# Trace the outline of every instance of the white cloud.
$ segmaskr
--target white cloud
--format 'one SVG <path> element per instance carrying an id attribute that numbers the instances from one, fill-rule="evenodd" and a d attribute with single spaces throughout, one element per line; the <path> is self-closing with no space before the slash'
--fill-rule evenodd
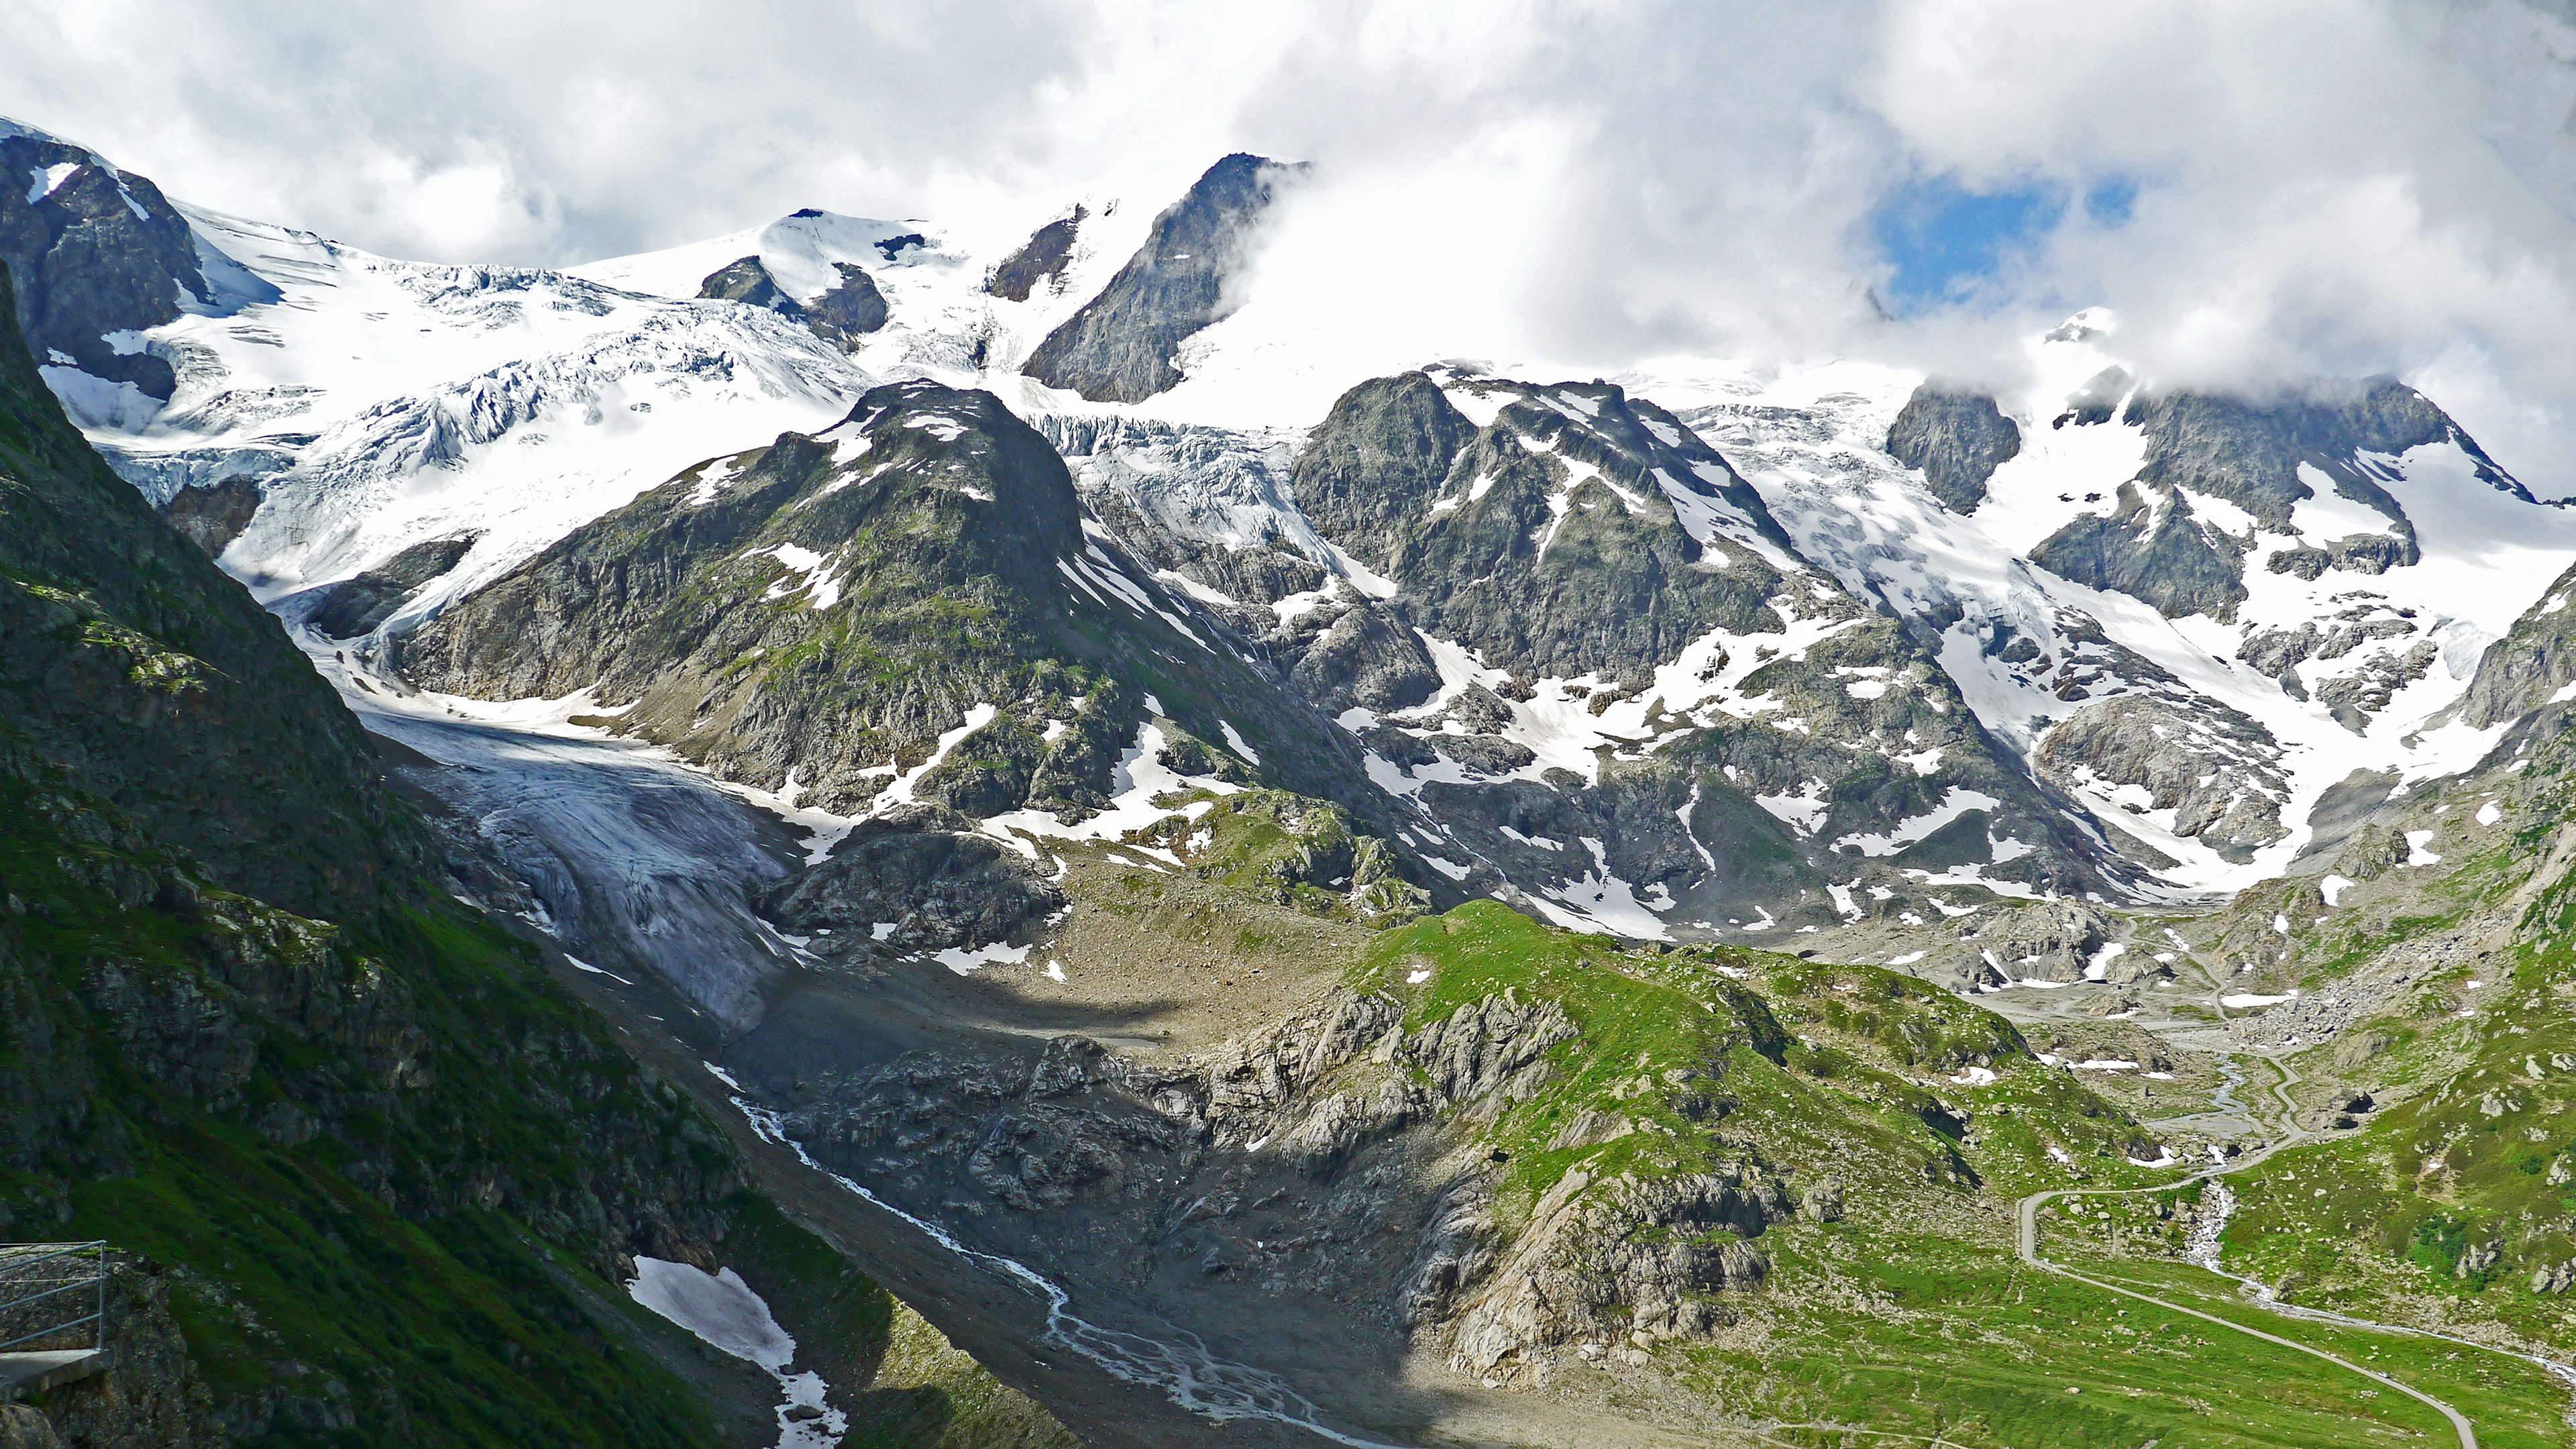
<path id="1" fill-rule="evenodd" d="M 169 7 L 130 0 L 0 0 L 0 93 L 10 114 L 93 144 L 192 201 L 311 228 L 398 256 L 560 264 L 734 231 L 803 204 L 868 215 L 931 216 L 977 240 L 1022 232 L 1080 193 L 1169 198 L 1219 154 L 1241 148 L 1318 164 L 1283 209 L 1238 340 L 1286 351 L 1331 328 L 1354 367 L 1467 355 L 1610 372 L 1648 352 L 1860 353 L 2004 379 L 2024 331 L 2089 302 L 2119 310 L 2124 344 L 2167 380 L 2241 384 L 2386 370 L 2418 378 L 2536 486 L 2576 490 L 2576 348 L 2575 25 L 2525 0 L 2064 5 L 2053 0 L 1866 0 L 1215 6 L 1136 0 L 707 8 L 660 3 Z M 1972 186 L 2133 178 L 2141 190 L 2125 226 L 2072 225 L 2014 262 L 1963 307 L 1893 325 L 1874 315 L 1871 213 L 1905 178 L 1946 172 Z"/>
<path id="2" fill-rule="evenodd" d="M 2070 229 L 2000 279 L 1986 325 L 2025 329 L 2077 300 L 2108 303 L 2124 318 L 2121 346 L 2164 383 L 2254 387 L 2303 376 L 2394 372 L 2424 381 L 2479 379 L 2472 406 L 2515 433 L 2576 397 L 2576 361 L 2563 342 L 2576 322 L 2576 226 L 2531 181 L 2551 153 L 2565 178 L 2565 137 L 2510 153 L 2490 139 L 2496 113 L 2521 114 L 2495 84 L 2510 68 L 2473 69 L 2444 38 L 2527 14 L 2517 0 L 2444 7 L 2198 3 L 2072 8 L 2030 0 L 1975 5 L 1925 0 L 1894 10 L 1888 44 L 1864 92 L 1923 166 L 1990 183 L 2040 177 L 2079 186 L 2108 175 L 2136 178 L 2142 190 L 2125 227 Z M 2576 489 L 2561 448 L 2526 450 L 2496 439 L 2498 454 L 2537 486 Z M 1955 316 L 1931 324 L 1927 342 L 1959 348 L 1980 324 Z"/>

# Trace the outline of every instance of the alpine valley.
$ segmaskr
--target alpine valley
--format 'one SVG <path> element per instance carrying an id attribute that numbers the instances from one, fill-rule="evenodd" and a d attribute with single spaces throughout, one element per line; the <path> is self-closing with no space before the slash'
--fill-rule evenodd
<path id="1" fill-rule="evenodd" d="M 1305 166 L 1227 155 L 1176 196 L 1035 196 L 1008 242 L 807 208 L 731 237 L 561 270 L 412 263 L 189 205 L 76 143 L 0 122 L 0 239 L 17 327 L 0 338 L 1 1227 L 115 1249 L 107 1371 L 0 1404 L 0 1445 L 2197 1445 L 2576 1444 L 2576 732 L 2576 512 L 2534 495 L 2430 398 L 2388 377 L 2231 395 L 2160 385 L 2096 308 L 2034 338 L 2018 395 L 1853 362 L 1663 358 L 1595 379 L 1449 357 L 1386 372 L 1260 286 Z"/>

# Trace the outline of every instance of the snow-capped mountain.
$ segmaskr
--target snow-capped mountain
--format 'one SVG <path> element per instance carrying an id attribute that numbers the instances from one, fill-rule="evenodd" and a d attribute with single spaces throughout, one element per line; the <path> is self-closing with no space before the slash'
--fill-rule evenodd
<path id="1" fill-rule="evenodd" d="M 1154 718 L 1214 742 L 1240 717 L 1312 718 L 1299 785 L 1378 821 L 1437 898 L 1495 893 L 1562 924 L 1648 939 L 1828 928 L 1869 916 L 1933 921 L 1984 894 L 2165 899 L 2275 875 L 2314 842 L 2316 810 L 2466 765 L 2495 735 L 2449 717 L 2485 649 L 2576 556 L 2576 517 L 2534 500 L 2427 399 L 2385 380 L 2249 401 L 2160 389 L 2121 362 L 2114 318 L 2087 312 L 2033 344 L 2033 387 L 2000 399 L 1874 366 L 1708 362 L 1587 384 L 1441 365 L 1392 376 L 1346 375 L 1330 412 L 1243 416 L 1270 359 L 1223 348 L 1272 196 L 1296 170 L 1230 156 L 1163 210 L 1106 197 L 1033 200 L 1025 243 L 979 250 L 927 220 L 866 220 L 811 210 L 707 242 L 559 270 L 415 264 L 180 205 L 77 147 L 12 127 L 0 155 L 29 179 L 0 196 L 27 331 L 101 325 L 55 350 L 46 378 L 114 465 L 322 648 L 376 655 L 496 585 L 528 590 L 557 546 L 658 488 L 680 499 L 769 445 L 841 448 L 870 389 L 911 380 L 985 393 L 1035 427 L 1067 462 L 1084 520 L 1050 546 L 1072 586 L 1144 628 L 1138 654 L 1063 641 L 1029 648 L 1116 676 L 1134 697 L 1102 725 L 1128 748 Z M 855 705 L 898 780 L 1009 704 L 933 687 Z M 866 814 L 861 759 L 802 760 L 819 735 L 763 725 L 758 746 L 700 751 L 748 784 L 789 796 L 831 774 L 837 810 Z M 847 610 L 867 591 L 829 566 L 844 542 L 767 521 L 763 609 Z M 1143 658 L 1186 637 L 1261 707 L 1161 700 Z M 602 682 L 490 653 L 448 686 L 576 691 Z M 632 704 L 662 664 L 721 673 L 730 663 L 616 640 Z M 677 742 L 705 725 L 665 699 L 632 726 Z M 763 674 L 766 708 L 810 711 L 820 697 Z M 1034 808 L 1027 782 L 990 795 L 991 819 Z M 714 569 L 732 533 L 669 561 Z"/>
<path id="2" fill-rule="evenodd" d="M 1989 411 L 2007 440 L 1972 479 L 1909 466 L 1891 453 L 1939 395 L 1913 378 L 1849 364 L 1702 382 L 1706 400 L 1680 409 L 1755 482 L 1807 557 L 1910 622 L 1997 737 L 2129 838 L 2122 850 L 2181 888 L 2226 889 L 2278 873 L 2310 843 L 2309 814 L 2338 785 L 2377 789 L 2465 768 L 2496 738 L 2448 719 L 2489 644 L 2576 554 L 2576 514 L 2534 500 L 2428 400 L 2393 382 L 2339 385 L 2256 404 L 2143 388 L 2107 350 L 2112 319 L 2095 311 L 2033 342 L 2040 386 Z"/>

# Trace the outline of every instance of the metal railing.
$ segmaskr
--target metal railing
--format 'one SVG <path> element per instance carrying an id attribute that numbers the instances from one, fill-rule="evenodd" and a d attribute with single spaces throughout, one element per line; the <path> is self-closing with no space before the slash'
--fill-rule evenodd
<path id="1" fill-rule="evenodd" d="M 102 1240 L 76 1243 L 0 1244 L 0 1334 L 12 1335 L 0 1341 L 0 1352 L 104 1348 L 107 1328 L 107 1293 L 108 1244 Z M 53 1341 L 62 1339 L 87 1339 L 86 1343 Z"/>

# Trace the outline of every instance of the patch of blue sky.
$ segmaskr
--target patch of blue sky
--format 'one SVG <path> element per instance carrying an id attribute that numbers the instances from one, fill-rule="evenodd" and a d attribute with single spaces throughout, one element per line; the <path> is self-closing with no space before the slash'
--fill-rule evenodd
<path id="1" fill-rule="evenodd" d="M 2079 196 L 2071 188 L 2050 181 L 1980 190 L 1970 190 L 1950 175 L 1916 178 L 1892 194 L 1871 217 L 1871 231 L 1882 256 L 1893 268 L 1881 300 L 1899 316 L 1966 301 L 2017 257 L 2034 251 L 2080 211 L 2094 226 L 2115 227 L 2126 224 L 2137 200 L 2137 183 L 2124 177 L 2097 181 Z"/>

